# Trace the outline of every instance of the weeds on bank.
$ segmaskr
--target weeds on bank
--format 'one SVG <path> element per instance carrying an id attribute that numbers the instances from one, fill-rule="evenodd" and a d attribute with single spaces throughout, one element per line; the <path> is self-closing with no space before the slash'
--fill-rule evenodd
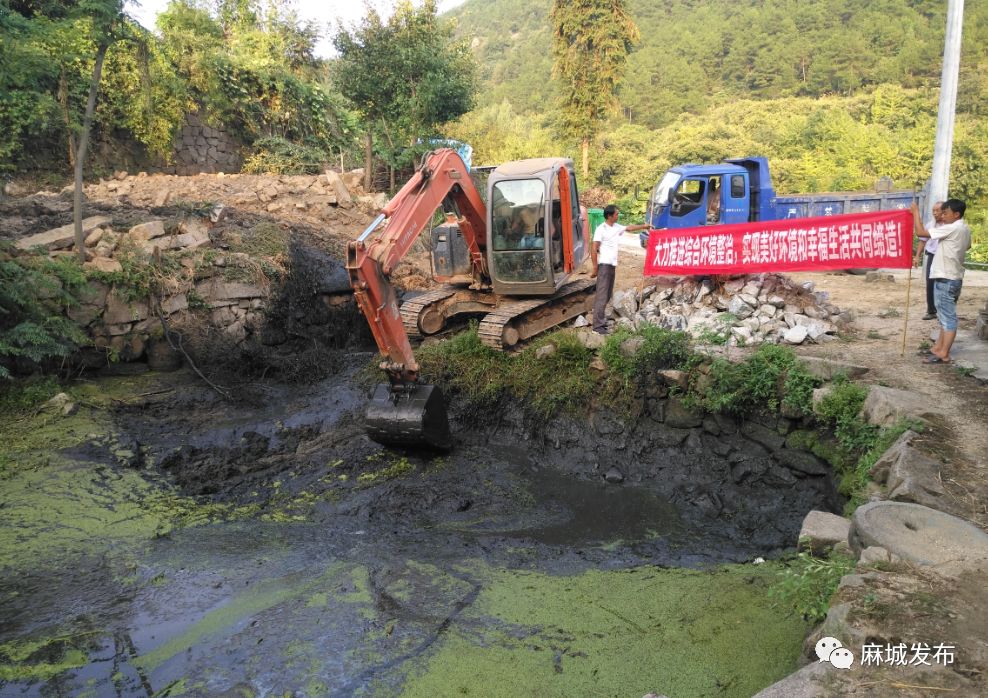
<path id="1" fill-rule="evenodd" d="M 21 380 L 13 380 L 0 385 L 0 416 L 6 421 L 13 417 L 28 415 L 60 391 L 60 386 L 55 377 L 35 375 Z"/>
<path id="2" fill-rule="evenodd" d="M 830 600 L 837 588 L 842 577 L 855 567 L 855 558 L 832 550 L 826 558 L 815 557 L 803 551 L 786 562 L 786 567 L 780 574 L 780 579 L 769 591 L 769 596 L 786 606 L 790 607 L 804 619 L 816 623 L 821 621 L 826 617 Z"/>
<path id="3" fill-rule="evenodd" d="M 818 420 L 833 430 L 838 446 L 838 452 L 832 462 L 838 479 L 838 491 L 848 499 L 844 512 L 849 514 L 866 501 L 865 492 L 870 479 L 870 470 L 883 453 L 907 430 L 922 431 L 922 424 L 909 420 L 904 420 L 891 427 L 883 428 L 867 423 L 860 414 L 868 393 L 868 387 L 851 382 L 845 377 L 837 376 L 829 393 L 820 401 L 815 410 Z"/>
<path id="4" fill-rule="evenodd" d="M 490 405 L 508 397 L 522 401 L 531 412 L 546 420 L 559 411 L 576 411 L 587 406 L 594 393 L 595 382 L 589 367 L 593 352 L 585 347 L 572 332 L 557 331 L 538 340 L 518 354 L 507 354 L 482 344 L 474 323 L 469 330 L 444 341 L 421 348 L 418 354 L 422 375 L 427 382 L 436 383 L 461 396 L 474 405 Z M 539 349 L 551 344 L 556 348 L 549 356 L 538 358 Z"/>
<path id="5" fill-rule="evenodd" d="M 775 345 L 761 345 L 746 361 L 735 363 L 722 359 L 715 359 L 704 379 L 695 375 L 687 399 L 693 406 L 712 412 L 724 412 L 738 415 L 759 411 L 777 412 L 785 406 L 787 413 L 800 416 L 812 414 L 812 392 L 821 383 L 798 362 L 795 352 L 786 347 Z"/>
<path id="6" fill-rule="evenodd" d="M 640 382 L 654 376 L 656 371 L 668 369 L 679 369 L 685 367 L 692 355 L 689 339 L 687 333 L 677 332 L 646 324 L 634 332 L 625 328 L 620 328 L 609 336 L 600 351 L 600 356 L 610 371 L 621 377 L 628 387 L 634 382 Z M 630 357 L 622 347 L 626 341 L 637 337 L 640 344 Z"/>

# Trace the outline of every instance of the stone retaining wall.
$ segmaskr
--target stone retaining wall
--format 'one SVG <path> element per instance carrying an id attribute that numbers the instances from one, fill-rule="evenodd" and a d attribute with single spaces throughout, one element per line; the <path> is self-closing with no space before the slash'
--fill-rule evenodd
<path id="1" fill-rule="evenodd" d="M 193 113 L 186 116 L 186 121 L 176 141 L 175 164 L 174 168 L 165 168 L 171 173 L 182 175 L 223 172 L 227 173 L 238 172 L 242 163 L 241 144 L 228 134 L 203 123 L 198 115 Z"/>

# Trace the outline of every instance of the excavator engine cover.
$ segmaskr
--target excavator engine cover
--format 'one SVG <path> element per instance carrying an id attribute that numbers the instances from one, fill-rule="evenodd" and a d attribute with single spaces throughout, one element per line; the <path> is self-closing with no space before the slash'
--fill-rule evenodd
<path id="1" fill-rule="evenodd" d="M 437 277 L 444 278 L 460 275 L 470 276 L 472 268 L 470 253 L 459 225 L 454 223 L 441 225 L 434 228 L 432 232 L 432 257 L 434 272 Z"/>
<path id="2" fill-rule="evenodd" d="M 365 422 L 368 435 L 376 442 L 387 445 L 426 445 L 447 450 L 452 444 L 447 415 L 446 402 L 441 389 L 433 385 L 417 384 L 393 391 L 391 384 L 378 384 L 365 413 Z"/>

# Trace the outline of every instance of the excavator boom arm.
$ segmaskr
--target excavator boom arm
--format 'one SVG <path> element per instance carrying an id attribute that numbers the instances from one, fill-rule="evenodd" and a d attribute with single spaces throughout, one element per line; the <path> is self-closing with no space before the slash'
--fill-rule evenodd
<path id="1" fill-rule="evenodd" d="M 348 244 L 347 267 L 356 300 L 369 323 L 378 347 L 390 359 L 384 366 L 393 386 L 413 384 L 418 376 L 418 367 L 400 316 L 396 293 L 389 276 L 396 265 L 409 251 L 446 197 L 452 198 L 461 214 L 459 226 L 471 256 L 474 276 L 480 280 L 488 277 L 484 252 L 485 247 L 486 208 L 461 158 L 453 149 L 442 149 L 430 153 L 416 173 L 387 204 L 375 224 L 358 239 Z M 367 239 L 373 230 L 383 220 L 385 224 L 381 234 L 368 243 Z"/>

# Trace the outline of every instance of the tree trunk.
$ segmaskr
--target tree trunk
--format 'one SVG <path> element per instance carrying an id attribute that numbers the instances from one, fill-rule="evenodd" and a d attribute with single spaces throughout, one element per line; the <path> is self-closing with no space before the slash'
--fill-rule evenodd
<path id="1" fill-rule="evenodd" d="M 368 194 L 372 193 L 373 148 L 373 141 L 371 133 L 369 129 L 365 138 L 364 191 Z"/>
<path id="2" fill-rule="evenodd" d="M 108 42 L 99 43 L 82 127 L 78 142 L 78 148 L 75 160 L 75 178 L 73 208 L 74 236 L 77 253 L 81 263 L 86 261 L 85 239 L 82 226 L 82 203 L 83 167 L 89 142 L 90 133 L 101 76 L 104 59 L 108 48 Z"/>
<path id="3" fill-rule="evenodd" d="M 589 172 L 589 137 L 585 136 L 582 141 L 582 173 L 585 181 L 587 180 Z M 588 186 L 586 183 L 584 186 Z"/>
<path id="4" fill-rule="evenodd" d="M 61 108 L 67 136 L 68 162 L 72 168 L 75 164 L 75 153 L 76 147 L 69 110 L 68 99 L 68 89 L 67 80 L 64 68 L 62 68 L 60 76 L 58 98 Z"/>

